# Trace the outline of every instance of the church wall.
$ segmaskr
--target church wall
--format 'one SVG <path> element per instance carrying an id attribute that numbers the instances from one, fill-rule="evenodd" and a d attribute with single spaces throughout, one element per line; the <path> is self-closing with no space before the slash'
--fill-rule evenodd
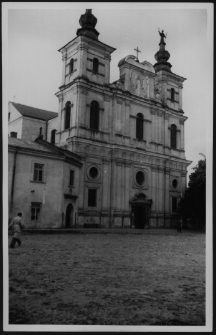
<path id="1" fill-rule="evenodd" d="M 46 121 L 42 120 L 39 120 L 26 117 L 23 117 L 22 134 L 22 139 L 33 141 L 40 135 L 40 129 L 42 126 L 42 131 L 43 139 L 45 139 L 46 133 Z"/>
<path id="2" fill-rule="evenodd" d="M 21 117 L 22 117 L 22 116 L 12 104 L 12 103 L 9 102 L 8 105 L 8 111 L 10 114 L 10 122 L 11 122 Z"/>

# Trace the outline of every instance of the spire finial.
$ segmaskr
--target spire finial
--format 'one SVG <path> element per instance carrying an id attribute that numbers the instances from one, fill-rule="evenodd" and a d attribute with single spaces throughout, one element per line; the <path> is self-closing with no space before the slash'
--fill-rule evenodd
<path id="1" fill-rule="evenodd" d="M 161 70 L 165 70 L 171 72 L 171 68 L 172 66 L 168 61 L 168 60 L 170 57 L 169 51 L 165 50 L 165 46 L 166 44 L 164 39 L 167 37 L 167 33 L 165 36 L 163 29 L 161 32 L 159 28 L 158 27 L 158 31 L 161 39 L 160 40 L 159 47 L 160 45 L 159 51 L 155 54 L 155 58 L 157 62 L 154 66 L 155 70 L 156 73 Z"/>
<path id="2" fill-rule="evenodd" d="M 77 36 L 84 35 L 97 40 L 99 34 L 95 28 L 95 27 L 97 23 L 97 19 L 92 13 L 92 9 L 86 9 L 86 10 L 85 14 L 81 15 L 79 22 L 82 28 L 81 28 L 77 30 Z"/>

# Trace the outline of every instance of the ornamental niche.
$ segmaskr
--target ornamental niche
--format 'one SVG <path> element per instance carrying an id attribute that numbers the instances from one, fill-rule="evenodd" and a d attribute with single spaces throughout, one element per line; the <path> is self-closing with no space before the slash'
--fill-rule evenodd
<path id="1" fill-rule="evenodd" d="M 130 84 L 130 89 L 131 93 L 142 97 L 147 98 L 149 97 L 149 78 L 146 76 L 141 76 L 140 74 L 136 74 L 134 71 L 131 73 Z"/>

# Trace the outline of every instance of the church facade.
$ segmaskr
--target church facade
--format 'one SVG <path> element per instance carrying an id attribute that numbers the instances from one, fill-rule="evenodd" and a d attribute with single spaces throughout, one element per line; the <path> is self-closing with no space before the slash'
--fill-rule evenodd
<path id="1" fill-rule="evenodd" d="M 79 21 L 81 28 L 77 30 L 77 37 L 61 48 L 63 65 L 61 86 L 56 94 L 59 100 L 58 121 L 58 128 L 56 134 L 56 144 L 81 156 L 82 165 L 80 173 L 79 196 L 76 200 L 78 209 L 77 218 L 78 226 L 97 225 L 107 227 L 132 227 L 136 228 L 159 227 L 170 227 L 175 225 L 178 219 L 178 204 L 186 189 L 186 181 L 187 167 L 191 162 L 185 159 L 184 124 L 187 119 L 182 109 L 182 93 L 184 78 L 171 72 L 171 65 L 168 61 L 170 56 L 165 47 L 165 34 L 159 31 L 160 37 L 159 51 L 154 55 L 157 62 L 153 65 L 146 61 L 140 62 L 135 56 L 129 55 L 119 61 L 119 79 L 110 84 L 110 67 L 111 55 L 116 49 L 99 41 L 98 37 L 99 33 L 95 28 L 97 20 L 90 10 L 86 10 L 85 14 L 81 16 Z"/>
<path id="2" fill-rule="evenodd" d="M 34 141 L 41 146 L 37 151 L 38 160 L 34 169 L 41 165 L 51 177 L 35 181 L 28 173 L 32 174 L 33 168 L 22 175 L 24 186 L 28 185 L 30 198 L 25 200 L 24 220 L 29 227 L 63 228 L 84 227 L 130 228 L 142 229 L 146 228 L 175 227 L 179 218 L 178 209 L 179 200 L 185 196 L 187 167 L 191 162 L 185 158 L 184 124 L 187 119 L 182 109 L 182 94 L 184 78 L 173 73 L 169 62 L 170 54 L 165 48 L 165 34 L 159 31 L 160 38 L 159 49 L 155 55 L 156 63 L 153 65 L 146 61 L 140 62 L 136 56 L 128 55 L 119 61 L 119 79 L 110 84 L 110 71 L 111 55 L 116 49 L 98 40 L 99 33 L 95 28 L 97 20 L 90 9 L 79 20 L 80 26 L 74 39 L 60 49 L 63 65 L 61 84 L 56 95 L 59 102 L 58 114 L 15 103 L 9 103 L 9 135 L 18 139 L 13 139 L 10 147 L 11 163 L 19 145 L 28 146 L 28 154 L 37 145 L 27 141 Z M 21 198 L 12 192 L 14 198 L 9 200 L 11 210 L 9 215 L 14 214 L 14 210 L 22 207 Z M 36 202 L 40 203 L 40 214 L 32 219 L 31 208 Z M 25 167 L 33 166 L 32 159 L 27 154 Z M 58 171 L 67 171 L 59 173 L 52 171 L 55 167 L 53 156 L 58 164 Z M 46 188 L 46 203 L 40 200 Z M 23 193 L 17 183 L 16 192 Z M 44 148 L 49 151 L 49 155 L 44 155 Z M 75 176 L 72 186 L 71 175 Z M 52 208 L 56 209 L 51 217 Z M 14 179 L 11 173 L 11 184 Z M 66 157 L 63 163 L 61 157 Z"/>

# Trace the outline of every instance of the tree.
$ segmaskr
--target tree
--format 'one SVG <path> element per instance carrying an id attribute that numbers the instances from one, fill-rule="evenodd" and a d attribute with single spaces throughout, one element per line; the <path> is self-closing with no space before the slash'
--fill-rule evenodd
<path id="1" fill-rule="evenodd" d="M 203 160 L 199 160 L 197 165 L 192 169 L 194 170 L 189 177 L 189 182 L 188 187 L 185 193 L 185 197 L 182 203 L 182 213 L 183 220 L 190 219 L 192 223 L 200 228 L 204 227 L 206 222 L 206 165 L 206 160 L 205 155 L 201 154 L 204 158 Z"/>

